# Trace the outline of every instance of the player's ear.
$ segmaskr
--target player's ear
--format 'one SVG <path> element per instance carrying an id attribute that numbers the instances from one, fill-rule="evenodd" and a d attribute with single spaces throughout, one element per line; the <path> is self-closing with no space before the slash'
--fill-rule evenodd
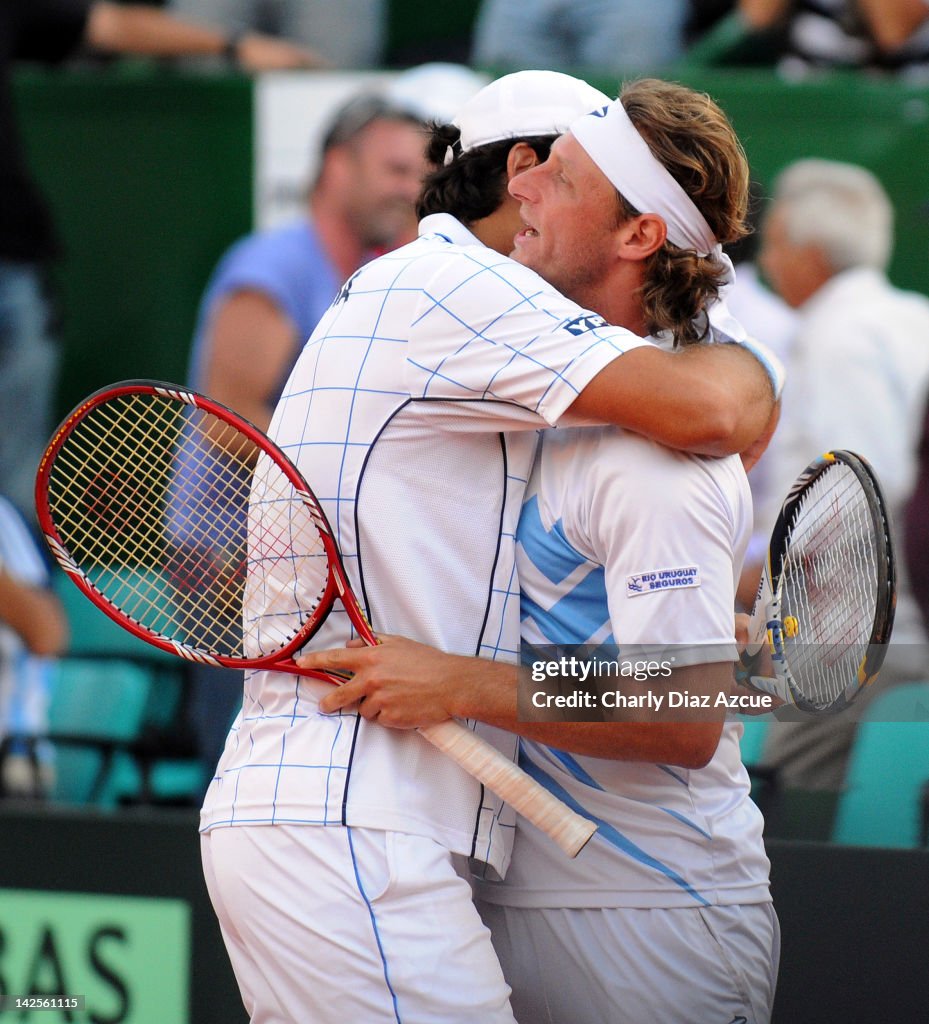
<path id="1" fill-rule="evenodd" d="M 537 166 L 541 161 L 533 148 L 525 142 L 517 142 L 511 148 L 507 156 L 507 179 L 510 180 L 518 174 Z"/>
<path id="2" fill-rule="evenodd" d="M 656 214 L 646 213 L 629 219 L 618 228 L 620 250 L 623 258 L 630 260 L 643 260 L 659 249 L 664 244 L 667 234 L 667 227 L 663 218 Z"/>

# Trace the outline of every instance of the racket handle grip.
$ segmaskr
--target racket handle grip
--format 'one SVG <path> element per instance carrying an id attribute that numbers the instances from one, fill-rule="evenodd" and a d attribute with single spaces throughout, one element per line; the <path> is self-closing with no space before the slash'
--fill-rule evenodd
<path id="1" fill-rule="evenodd" d="M 575 857 L 596 831 L 595 823 L 577 813 L 532 778 L 510 759 L 458 721 L 448 720 L 418 729 L 421 735 L 552 839 L 570 857 Z"/>
<path id="2" fill-rule="evenodd" d="M 744 677 L 738 677 L 739 682 L 760 693 L 772 696 L 778 700 L 778 706 L 782 703 L 791 705 L 795 704 L 795 699 L 787 683 L 780 678 L 748 674 Z"/>

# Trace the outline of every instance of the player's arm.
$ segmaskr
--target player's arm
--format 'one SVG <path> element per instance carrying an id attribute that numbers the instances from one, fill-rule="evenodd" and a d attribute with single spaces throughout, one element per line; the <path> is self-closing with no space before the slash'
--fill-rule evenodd
<path id="1" fill-rule="evenodd" d="M 904 44 L 923 22 L 929 19 L 929 4 L 924 0 L 857 0 L 856 9 L 865 23 L 872 38 L 879 49 L 886 52 L 895 50 Z"/>
<path id="2" fill-rule="evenodd" d="M 770 376 L 758 358 L 738 344 L 695 346 L 673 354 L 648 345 L 634 348 L 607 365 L 587 385 L 570 407 L 569 416 L 583 420 L 616 424 L 674 448 L 709 455 L 727 455 L 749 450 L 768 430 L 775 412 L 775 396 Z"/>
<path id="3" fill-rule="evenodd" d="M 660 693 L 686 693 L 689 700 L 703 696 L 708 707 L 689 707 L 684 711 L 652 710 L 616 710 L 609 713 L 617 720 L 604 722 L 520 721 L 517 708 L 516 688 L 511 682 L 507 692 L 500 691 L 494 721 L 490 721 L 487 710 L 481 710 L 488 697 L 487 687 L 460 701 L 478 719 L 554 748 L 577 754 L 613 760 L 668 764 L 690 769 L 702 768 L 711 760 L 717 748 L 726 711 L 718 699 L 720 694 L 728 695 L 732 689 L 732 664 L 727 662 L 680 667 L 661 680 Z M 627 695 L 633 688 L 624 682 L 621 690 Z M 532 685 L 523 677 L 521 686 Z"/>
<path id="4" fill-rule="evenodd" d="M 62 653 L 67 646 L 69 634 L 65 613 L 57 598 L 51 591 L 19 581 L 0 566 L 0 621 L 6 624 L 17 634 L 32 653 L 41 656 L 52 656 Z"/>
<path id="5" fill-rule="evenodd" d="M 85 32 L 85 41 L 90 47 L 106 52 L 156 57 L 225 55 L 231 37 L 227 31 L 195 23 L 172 15 L 153 5 L 112 3 L 99 0 L 91 5 Z M 248 32 L 235 42 L 235 57 L 243 70 L 254 72 L 292 68 L 326 67 L 329 62 L 312 50 L 270 36 Z"/>
<path id="6" fill-rule="evenodd" d="M 358 646 L 356 641 L 345 648 L 303 654 L 296 659 L 304 667 L 334 669 L 355 673 L 349 682 L 325 695 L 318 706 L 326 714 L 353 707 L 364 717 L 390 727 L 411 728 L 432 724 L 451 717 L 476 720 L 573 753 L 609 759 L 672 764 L 687 768 L 701 768 L 714 756 L 725 711 L 715 708 L 687 713 L 687 721 L 670 721 L 652 713 L 647 721 L 575 722 L 520 721 L 518 713 L 518 666 L 472 657 L 453 655 L 402 637 L 382 636 L 378 647 Z M 731 692 L 732 664 L 722 663 L 677 669 L 665 683 L 669 689 L 712 694 Z"/>
<path id="7" fill-rule="evenodd" d="M 749 472 L 757 463 L 764 454 L 773 438 L 780 420 L 782 405 L 779 398 L 773 406 L 769 419 L 764 428 L 761 435 L 756 438 L 748 448 L 743 450 L 739 453 L 745 472 Z"/>
<path id="8" fill-rule="evenodd" d="M 211 318 L 206 364 L 204 370 L 202 388 L 206 394 L 228 406 L 263 430 L 267 431 L 273 410 L 273 401 L 294 349 L 295 328 L 292 322 L 268 296 L 258 290 L 240 290 L 223 299 Z"/>
<path id="9" fill-rule="evenodd" d="M 738 12 L 751 30 L 760 31 L 773 27 L 783 21 L 792 6 L 792 0 L 738 0 L 737 8 Z"/>

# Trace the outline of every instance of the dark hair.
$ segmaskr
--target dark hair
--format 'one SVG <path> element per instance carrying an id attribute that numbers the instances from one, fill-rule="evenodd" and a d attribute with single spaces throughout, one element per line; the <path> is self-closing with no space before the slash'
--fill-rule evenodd
<path id="1" fill-rule="evenodd" d="M 506 169 L 507 157 L 514 144 L 524 142 L 532 148 L 541 161 L 545 160 L 557 135 L 507 139 L 476 147 L 468 152 L 460 152 L 460 130 L 452 125 L 432 125 L 425 156 L 436 169 L 426 176 L 416 209 L 418 218 L 435 213 L 449 213 L 467 225 L 488 216 L 498 209 L 506 195 L 507 181 Z M 444 162 L 449 149 L 454 157 L 448 164 Z"/>

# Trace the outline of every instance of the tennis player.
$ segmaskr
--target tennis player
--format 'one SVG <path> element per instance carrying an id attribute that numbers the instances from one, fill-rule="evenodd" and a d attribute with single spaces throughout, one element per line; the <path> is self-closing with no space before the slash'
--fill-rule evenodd
<path id="1" fill-rule="evenodd" d="M 511 865 L 504 884 L 477 883 L 484 921 L 491 926 L 518 1020 L 543 1024 L 678 1024 L 718 1020 L 762 1024 L 770 1020 L 779 956 L 779 930 L 771 902 L 760 814 L 752 801 L 739 750 L 740 725 L 728 722 L 714 695 L 727 694 L 737 653 L 732 632 L 735 591 L 753 519 L 747 482 L 739 458 L 712 460 L 677 453 L 627 432 L 606 428 L 546 432 L 520 519 L 517 568 L 522 590 L 522 639 L 533 646 L 591 645 L 635 659 L 635 652 L 663 650 L 673 672 L 657 669 L 645 692 L 708 696 L 716 712 L 658 716 L 657 722 L 567 727 L 546 730 L 553 746 L 525 740 L 520 757 L 531 773 L 600 823 L 598 833 L 576 862 L 566 859 L 531 826 L 520 822 Z M 690 94 L 662 83 L 639 82 L 627 87 L 604 119 L 583 117 L 545 165 L 520 177 L 512 186 L 533 226 L 543 197 L 563 189 L 558 175 L 571 175 L 572 145 L 591 158 L 639 212 L 626 223 L 650 243 L 628 254 L 632 279 L 646 280 L 645 263 L 665 247 L 703 252 L 717 239 L 734 241 L 745 208 L 736 186 L 726 187 L 723 162 L 700 161 L 709 171 L 702 187 L 670 173 L 694 157 L 694 143 L 679 125 L 705 119 L 697 145 L 711 146 L 712 123 L 722 119 Z M 625 289 L 627 309 L 607 294 L 589 297 L 613 321 L 635 327 L 656 322 L 635 288 Z M 549 257 L 526 239 L 517 258 L 545 274 Z M 693 338 L 692 323 L 683 318 L 669 329 L 679 344 Z M 621 161 L 614 156 L 615 139 L 626 138 Z"/>
<path id="2" fill-rule="evenodd" d="M 594 839 L 572 862 L 537 830 L 519 818 L 512 862 L 503 884 L 478 879 L 477 894 L 508 981 L 517 1020 L 544 1024 L 688 1024 L 692 1021 L 769 1021 L 778 965 L 779 930 L 771 902 L 761 822 L 739 754 L 739 724 L 724 723 L 725 709 L 658 716 L 647 724 L 551 725 L 517 721 L 515 671 L 494 663 L 470 663 L 389 638 L 376 650 L 318 653 L 300 661 L 357 671 L 356 679 L 321 703 L 324 710 L 366 696 L 361 713 L 394 723 L 401 710 L 384 683 L 393 672 L 413 717 L 434 718 L 433 702 L 459 716 L 479 718 L 523 733 L 521 762 L 537 779 L 600 824 Z M 727 693 L 732 679 L 734 590 L 751 522 L 751 504 L 741 462 L 684 455 L 615 428 L 545 431 L 518 527 L 517 569 L 521 587 L 522 641 L 538 654 L 590 651 L 608 662 L 621 652 L 629 665 L 644 648 L 655 667 L 670 657 L 674 670 L 657 674 L 643 691 L 614 676 L 607 686 L 628 694 L 710 696 Z M 635 195 L 635 208 L 657 213 L 630 214 L 626 222 L 641 246 L 625 250 L 627 288 L 588 297 L 613 320 L 637 327 L 656 322 L 639 298 L 648 260 L 669 243 L 682 250 L 708 247 L 707 230 L 730 241 L 740 229 L 744 209 L 739 189 L 725 189 L 722 160 L 692 200 L 665 168 L 681 166 L 681 122 L 710 117 L 699 139 L 725 153 L 726 129 L 720 115 L 695 107 L 695 94 L 662 83 L 640 82 L 627 87 L 605 119 L 584 118 L 572 128 L 573 142 L 602 166 L 623 196 Z M 517 177 L 509 187 L 523 202 L 525 221 L 536 227 L 541 198 L 563 190 L 582 195 L 573 148 L 563 139 L 546 163 Z M 694 336 L 694 321 L 682 317 L 655 340 L 685 344 Z M 531 238 L 520 241 L 517 257 L 547 270 L 546 253 L 530 252 Z M 627 136 L 621 163 L 600 142 Z M 500 686 L 492 686 L 472 669 L 491 671 Z M 635 127 L 647 119 L 649 147 Z M 650 577 L 677 585 L 652 586 Z"/>
<path id="3" fill-rule="evenodd" d="M 315 482 L 349 569 L 376 628 L 413 636 L 451 651 L 512 661 L 519 641 L 514 534 L 539 427 L 572 419 L 611 420 L 673 444 L 719 454 L 748 446 L 768 422 L 773 402 L 769 376 L 736 345 L 670 354 L 563 297 L 532 271 L 492 251 L 453 216 L 425 219 L 421 239 L 364 267 L 349 280 L 305 348 L 274 415 L 270 434 Z M 245 700 L 204 805 L 202 845 L 207 882 L 252 1021 L 513 1021 L 506 982 L 452 855 L 471 856 L 485 874 L 503 875 L 509 860 L 513 824 L 481 787 L 412 733 L 381 729 L 357 713 L 319 714 L 327 685 L 272 672 L 246 677 Z M 460 152 L 502 142 L 506 154 L 497 205 L 525 152 L 521 144 L 559 133 L 584 111 L 608 105 L 586 85 L 554 73 L 522 73 L 487 87 L 479 120 L 460 119 Z M 562 228 L 584 244 L 562 256 L 581 276 L 595 264 L 621 287 L 612 255 L 621 234 L 615 187 L 594 165 L 584 200 L 537 236 L 553 243 Z M 332 615 L 318 641 L 320 647 L 343 643 L 350 631 L 344 616 Z M 717 286 L 725 273 L 710 254 L 703 257 Z M 258 605 L 249 611 L 258 617 L 277 613 Z M 496 206 L 470 220 L 476 227 Z"/>

